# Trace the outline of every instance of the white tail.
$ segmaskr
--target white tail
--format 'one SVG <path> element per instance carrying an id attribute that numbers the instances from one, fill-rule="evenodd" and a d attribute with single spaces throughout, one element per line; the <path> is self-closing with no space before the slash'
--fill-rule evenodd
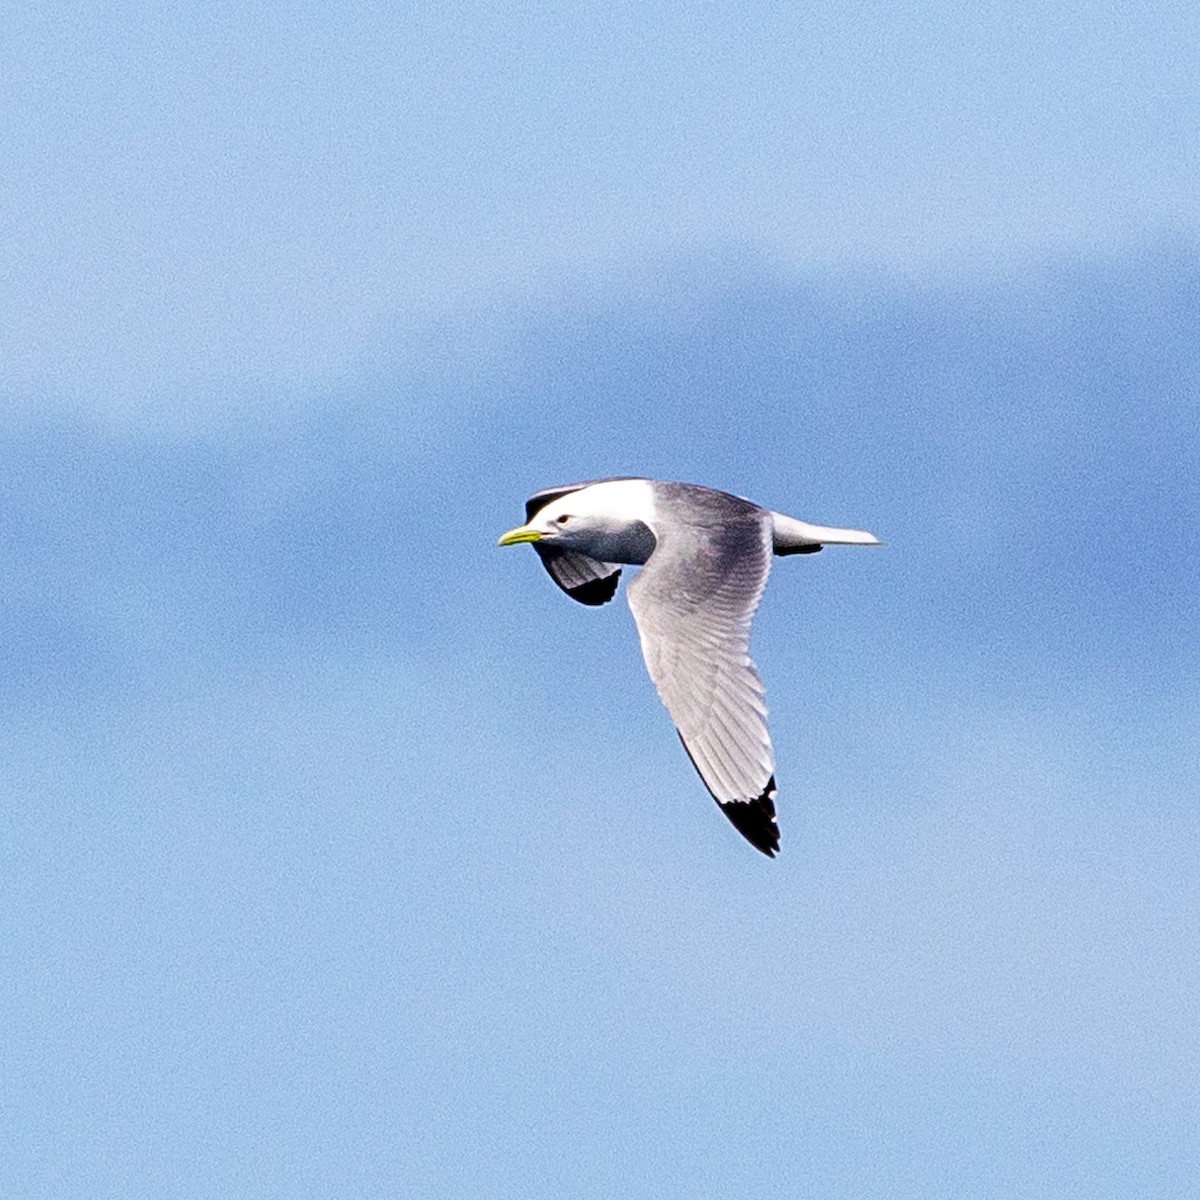
<path id="1" fill-rule="evenodd" d="M 869 532 L 858 530 L 814 525 L 772 511 L 773 531 L 773 547 L 775 555 L 783 555 L 811 552 L 825 544 L 868 545 L 881 545 L 881 541 Z"/>

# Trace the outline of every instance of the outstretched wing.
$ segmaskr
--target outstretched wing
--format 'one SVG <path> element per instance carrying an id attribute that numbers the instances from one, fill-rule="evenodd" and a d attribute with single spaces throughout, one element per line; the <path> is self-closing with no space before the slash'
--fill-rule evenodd
<path id="1" fill-rule="evenodd" d="M 535 543 L 534 548 L 550 576 L 568 596 L 586 605 L 599 606 L 611 600 L 616 591 L 621 571 L 618 565 L 599 561 L 583 554 Z"/>
<path id="2" fill-rule="evenodd" d="M 719 493 L 679 486 L 680 493 L 659 497 L 658 547 L 627 591 L 649 673 L 702 780 L 727 817 L 756 848 L 770 856 L 778 850 L 779 834 L 775 819 L 774 756 L 766 722 L 764 690 L 748 652 L 750 627 L 770 570 L 772 537 L 769 513 L 747 502 Z"/>

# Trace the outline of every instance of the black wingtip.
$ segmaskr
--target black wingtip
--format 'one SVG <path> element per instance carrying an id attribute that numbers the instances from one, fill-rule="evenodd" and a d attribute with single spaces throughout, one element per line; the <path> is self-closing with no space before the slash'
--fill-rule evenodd
<path id="1" fill-rule="evenodd" d="M 564 589 L 570 597 L 586 605 L 597 606 L 603 605 L 612 599 L 617 589 L 621 571 L 618 570 L 605 577 L 591 580 L 576 587 Z"/>
<path id="2" fill-rule="evenodd" d="M 773 775 L 762 794 L 753 800 L 727 802 L 717 801 L 721 810 L 739 832 L 757 849 L 768 857 L 774 857 L 779 850 L 780 838 L 773 799 L 776 793 L 776 785 Z"/>

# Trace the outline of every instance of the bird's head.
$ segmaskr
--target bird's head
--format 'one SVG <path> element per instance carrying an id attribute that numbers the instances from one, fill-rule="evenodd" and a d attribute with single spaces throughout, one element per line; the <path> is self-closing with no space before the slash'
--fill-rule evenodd
<path id="1" fill-rule="evenodd" d="M 653 494 L 646 480 L 614 480 L 590 485 L 556 496 L 531 516 L 527 523 L 503 534 L 497 545 L 506 546 L 527 542 L 581 553 L 604 562 L 639 564 L 646 561 L 656 544 L 651 528 L 654 514 Z"/>

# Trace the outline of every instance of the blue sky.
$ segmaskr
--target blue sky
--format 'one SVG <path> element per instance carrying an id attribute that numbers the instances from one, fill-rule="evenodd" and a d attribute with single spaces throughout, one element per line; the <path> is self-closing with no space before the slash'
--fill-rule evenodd
<path id="1" fill-rule="evenodd" d="M 476 7 L 408 13 L 352 5 L 166 6 L 17 4 L 0 55 L 4 100 L 0 325 L 0 790 L 8 800 L 0 870 L 1 1180 L 6 1195 L 204 1197 L 460 1196 L 1169 1197 L 1188 1195 L 1200 1168 L 1200 938 L 1196 593 L 1200 288 L 1198 18 L 1182 4 L 1132 16 L 1107 6 L 813 5 L 736 15 L 684 5 Z M 778 562 L 754 631 L 778 755 L 783 856 L 770 863 L 739 842 L 695 779 L 648 682 L 624 601 L 594 612 L 567 602 L 526 552 L 493 546 L 538 486 L 626 471 L 714 484 L 806 519 L 873 529 L 888 546 Z"/>

